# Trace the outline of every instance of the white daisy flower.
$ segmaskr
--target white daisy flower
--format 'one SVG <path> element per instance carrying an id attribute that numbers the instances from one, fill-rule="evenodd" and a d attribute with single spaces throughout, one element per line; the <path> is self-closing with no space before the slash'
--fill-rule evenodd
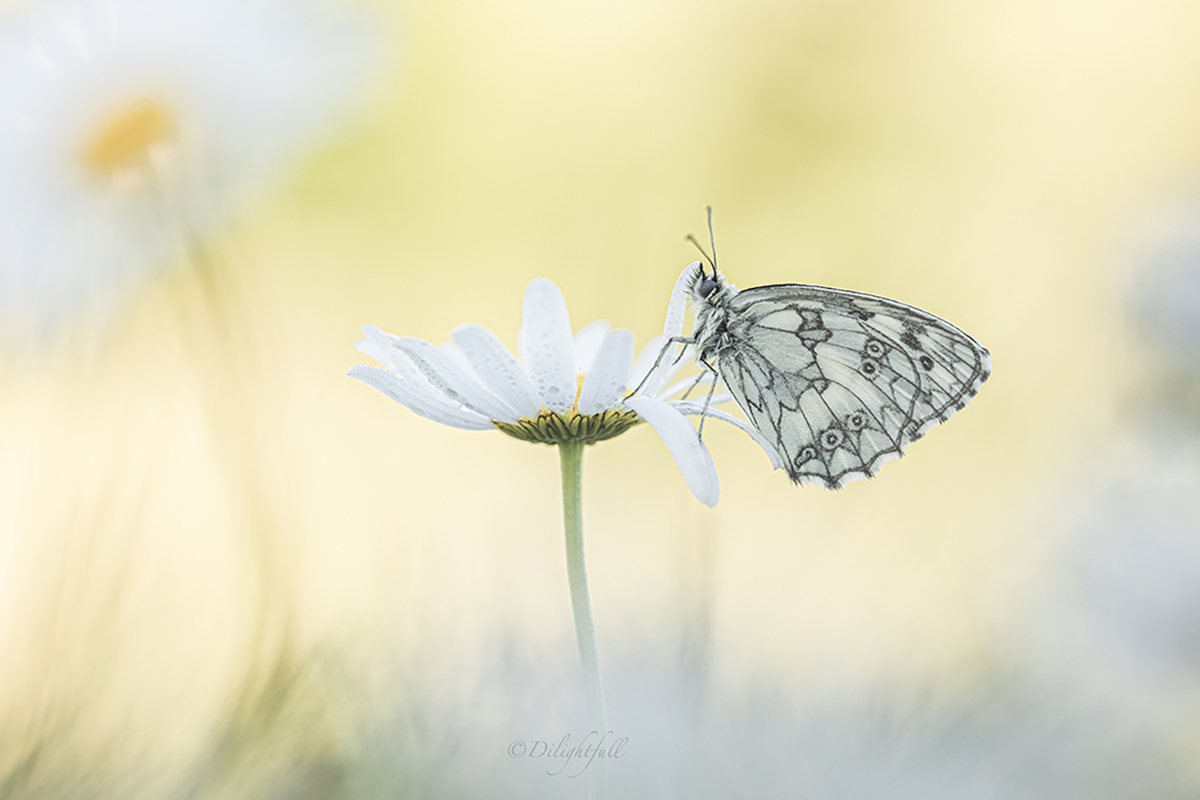
<path id="1" fill-rule="evenodd" d="M 356 364 L 348 373 L 420 415 L 449 426 L 471 430 L 498 429 L 520 440 L 549 444 L 576 442 L 591 444 L 617 436 L 641 421 L 647 422 L 667 446 L 692 494 L 711 508 L 719 499 L 719 482 L 711 454 L 685 415 L 705 414 L 737 426 L 759 442 L 777 470 L 783 463 L 772 447 L 751 425 L 710 406 L 731 399 L 727 392 L 715 393 L 706 412 L 704 399 L 711 375 L 670 382 L 685 361 L 670 353 L 660 360 L 661 343 L 681 334 L 692 266 L 681 275 L 670 300 L 663 336 L 647 343 L 635 360 L 635 336 L 629 329 L 611 329 L 606 321 L 592 322 L 573 335 L 566 304 L 559 287 L 545 277 L 533 280 L 525 290 L 518 360 L 490 330 L 471 322 L 456 327 L 441 348 L 419 338 L 395 336 L 369 324 L 361 329 L 366 336 L 355 347 L 387 368 Z M 685 399 L 692 389 L 703 389 L 696 400 Z M 626 396 L 629 387 L 640 387 L 636 395 Z"/>
<path id="2" fill-rule="evenodd" d="M 246 190 L 281 167 L 313 135 L 343 119 L 378 48 L 367 26 L 302 0 L 46 0 L 0 30 L 0 290 L 0 314 L 8 325 L 25 322 L 43 330 L 97 297 L 111 297 L 175 255 L 186 241 L 210 232 L 228 219 Z"/>

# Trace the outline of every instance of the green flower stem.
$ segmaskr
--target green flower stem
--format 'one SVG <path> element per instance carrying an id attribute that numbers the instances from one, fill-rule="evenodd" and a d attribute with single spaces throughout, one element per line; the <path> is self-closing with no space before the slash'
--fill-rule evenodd
<path id="1" fill-rule="evenodd" d="M 603 740 L 607 731 L 607 723 L 603 690 L 599 666 L 595 630 L 591 611 L 583 546 L 581 482 L 582 460 L 585 444 L 580 441 L 560 443 L 566 549 L 569 582 L 577 639 L 586 686 L 590 722 L 598 737 Z M 591 786 L 588 800 L 602 800 L 605 792 L 605 763 L 603 758 L 596 758 L 591 765 Z"/>

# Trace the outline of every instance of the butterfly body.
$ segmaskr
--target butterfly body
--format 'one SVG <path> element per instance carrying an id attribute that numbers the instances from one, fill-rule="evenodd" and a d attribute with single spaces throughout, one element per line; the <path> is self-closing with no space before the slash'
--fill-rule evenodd
<path id="1" fill-rule="evenodd" d="M 696 317 L 690 338 L 700 362 L 719 374 L 752 424 L 775 446 L 793 482 L 836 488 L 875 475 L 884 463 L 902 456 L 905 447 L 964 406 L 991 374 L 990 354 L 978 341 L 947 321 L 915 307 L 880 296 L 807 284 L 766 285 L 738 291 L 714 268 L 710 275 L 701 267 L 693 274 L 688 293 Z"/>

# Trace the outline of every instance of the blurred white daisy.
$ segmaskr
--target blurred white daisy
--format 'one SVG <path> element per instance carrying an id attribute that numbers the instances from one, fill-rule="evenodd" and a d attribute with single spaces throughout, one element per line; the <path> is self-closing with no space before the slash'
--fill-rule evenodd
<path id="1" fill-rule="evenodd" d="M 704 412 L 709 375 L 671 382 L 685 360 L 669 356 L 656 365 L 663 342 L 681 333 L 692 266 L 681 275 L 670 300 L 663 336 L 647 342 L 635 360 L 635 336 L 627 329 L 611 330 L 607 321 L 592 322 L 573 335 L 566 303 L 557 285 L 545 278 L 534 279 L 525 290 L 519 345 L 519 361 L 489 329 L 470 323 L 457 326 L 440 348 L 420 338 L 396 336 L 369 325 L 361 328 L 366 337 L 355 346 L 387 368 L 356 365 L 348 373 L 420 415 L 446 425 L 471 430 L 497 429 L 524 441 L 557 444 L 575 441 L 592 444 L 618 435 L 644 420 L 665 443 L 693 495 L 711 508 L 719 499 L 719 483 L 713 459 L 687 416 Z M 748 424 L 709 405 L 706 415 L 740 427 L 760 444 L 777 470 L 783 463 L 769 443 Z M 713 405 L 731 399 L 726 391 L 713 395 Z M 640 387 L 636 395 L 626 396 L 629 387 Z M 697 399 L 687 400 L 689 391 L 699 391 Z"/>
<path id="2" fill-rule="evenodd" d="M 91 300 L 115 296 L 147 273 L 168 263 L 190 240 L 227 221 L 248 189 L 281 168 L 313 136 L 343 120 L 375 58 L 376 40 L 361 20 L 300 0 L 51 0 L 32 6 L 0 32 L 0 308 L 5 325 L 32 324 L 43 331 Z"/>

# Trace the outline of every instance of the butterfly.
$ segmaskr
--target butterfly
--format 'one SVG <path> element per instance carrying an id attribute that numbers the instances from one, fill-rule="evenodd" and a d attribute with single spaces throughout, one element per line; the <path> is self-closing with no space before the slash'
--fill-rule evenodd
<path id="1" fill-rule="evenodd" d="M 696 315 L 691 335 L 674 340 L 693 347 L 697 362 L 722 380 L 754 427 L 776 448 L 793 482 L 835 489 L 874 476 L 885 463 L 903 456 L 905 447 L 964 407 L 991 374 L 990 351 L 962 329 L 926 311 L 889 298 L 848 290 L 805 284 L 776 284 L 736 290 L 717 269 L 710 207 L 709 224 L 713 247 L 710 274 L 699 261 L 686 291 Z"/>

